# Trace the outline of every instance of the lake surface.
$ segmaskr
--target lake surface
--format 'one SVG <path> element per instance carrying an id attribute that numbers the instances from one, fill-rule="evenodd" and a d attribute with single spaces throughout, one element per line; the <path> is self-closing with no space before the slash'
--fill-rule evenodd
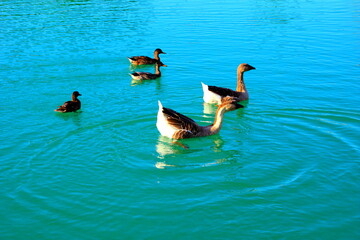
<path id="1" fill-rule="evenodd" d="M 360 112 L 359 108 L 360 46 L 359 2 L 348 0 L 317 1 L 313 0 L 284 1 L 266 0 L 242 1 L 173 1 L 169 0 L 135 1 L 5 0 L 0 3 L 1 24 L 0 41 L 0 92 L 1 98 L 0 239 L 337 239 L 360 239 L 360 166 Z M 250 97 L 243 109 L 227 113 L 220 134 L 208 137 L 180 141 L 189 149 L 173 144 L 171 140 L 160 136 L 155 125 L 159 99 L 165 106 L 187 115 L 203 125 L 212 123 L 216 106 L 203 104 L 201 82 L 234 89 L 236 84 L 236 68 L 241 63 L 247 63 L 257 68 L 244 74 Z M 160 48 L 167 53 L 160 56 L 166 65 L 159 80 L 133 83 L 128 73 L 133 71 L 126 56 L 152 55 L 155 48 Z M 52 111 L 70 98 L 74 90 L 81 92 L 82 110 L 76 113 L 59 113 Z M 154 72 L 152 65 L 135 70 Z"/>

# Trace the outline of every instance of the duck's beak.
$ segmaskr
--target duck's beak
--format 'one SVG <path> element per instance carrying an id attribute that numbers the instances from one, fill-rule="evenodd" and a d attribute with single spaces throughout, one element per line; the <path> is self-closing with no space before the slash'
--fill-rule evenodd
<path id="1" fill-rule="evenodd" d="M 162 52 L 162 54 L 167 54 L 164 52 Z"/>
<path id="2" fill-rule="evenodd" d="M 166 64 L 162 65 L 162 67 L 168 67 L 168 65 L 164 65 Z"/>
<path id="3" fill-rule="evenodd" d="M 249 64 L 250 70 L 255 70 L 256 68 L 250 65 Z"/>

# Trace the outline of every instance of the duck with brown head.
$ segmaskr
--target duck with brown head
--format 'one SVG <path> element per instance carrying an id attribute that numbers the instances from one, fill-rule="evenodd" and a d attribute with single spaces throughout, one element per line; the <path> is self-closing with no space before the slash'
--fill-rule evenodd
<path id="1" fill-rule="evenodd" d="M 243 106 L 237 103 L 239 99 L 232 97 L 224 97 L 221 102 L 217 110 L 213 124 L 206 126 L 202 126 L 198 125 L 195 121 L 190 118 L 183 115 L 171 109 L 163 107 L 159 100 L 159 108 L 157 117 L 157 121 L 156 125 L 161 135 L 166 136 L 170 138 L 177 139 L 181 139 L 199 137 L 207 136 L 216 134 L 220 131 L 222 124 L 224 115 L 226 112 L 233 111 L 239 108 L 243 108 Z"/>
<path id="2" fill-rule="evenodd" d="M 246 63 L 243 63 L 238 66 L 237 71 L 237 84 L 236 91 L 226 88 L 214 86 L 209 86 L 203 83 L 202 84 L 204 94 L 203 97 L 204 102 L 209 103 L 221 103 L 221 99 L 227 96 L 232 96 L 237 98 L 241 101 L 248 100 L 249 96 L 248 92 L 245 85 L 244 78 L 244 72 L 252 70 L 256 68 Z"/>
<path id="3" fill-rule="evenodd" d="M 81 95 L 78 91 L 74 91 L 72 95 L 72 100 L 70 101 L 65 102 L 63 105 L 59 106 L 59 108 L 54 110 L 54 111 L 63 112 L 74 112 L 80 109 L 81 107 L 81 103 L 79 99 L 78 100 L 78 96 L 82 96 Z"/>
<path id="4" fill-rule="evenodd" d="M 160 62 L 163 65 L 161 66 L 166 66 L 160 60 L 159 54 L 167 54 L 160 49 L 158 47 L 154 52 L 154 58 L 152 58 L 145 56 L 138 56 L 128 57 L 129 60 L 132 65 L 152 65 L 158 63 L 156 62 Z"/>

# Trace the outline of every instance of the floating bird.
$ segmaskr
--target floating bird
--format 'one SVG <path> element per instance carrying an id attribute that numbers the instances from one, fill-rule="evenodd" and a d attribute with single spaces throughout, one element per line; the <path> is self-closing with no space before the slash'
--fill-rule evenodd
<path id="1" fill-rule="evenodd" d="M 72 101 L 68 101 L 66 102 L 61 106 L 59 106 L 59 108 L 54 110 L 54 111 L 63 112 L 74 112 L 80 109 L 81 107 L 81 103 L 79 99 L 77 97 L 82 95 L 77 91 L 74 91 L 72 95 Z"/>
<path id="2" fill-rule="evenodd" d="M 166 136 L 170 138 L 177 139 L 200 137 L 216 134 L 220 131 L 223 121 L 223 117 L 226 112 L 235 110 L 239 108 L 245 107 L 237 103 L 240 99 L 233 97 L 224 97 L 221 102 L 217 110 L 213 124 L 206 126 L 202 126 L 198 125 L 195 121 L 190 118 L 179 113 L 171 109 L 163 107 L 159 100 L 159 109 L 157 117 L 157 121 L 156 125 L 161 135 Z"/>
<path id="3" fill-rule="evenodd" d="M 143 72 L 137 72 L 129 73 L 129 75 L 133 78 L 131 79 L 138 80 L 152 80 L 161 77 L 160 66 L 167 66 L 161 63 L 162 62 L 157 62 L 155 65 L 155 73 Z"/>
<path id="4" fill-rule="evenodd" d="M 236 91 L 226 88 L 219 87 L 215 86 L 209 86 L 201 82 L 204 94 L 203 97 L 204 102 L 209 103 L 216 103 L 220 104 L 221 103 L 221 99 L 227 96 L 232 96 L 240 99 L 240 101 L 248 100 L 249 96 L 248 92 L 245 85 L 243 77 L 244 73 L 244 72 L 257 68 L 255 68 L 248 64 L 244 63 L 243 63 L 238 66 L 237 71 L 237 86 Z"/>
<path id="5" fill-rule="evenodd" d="M 159 62 L 165 66 L 160 60 L 159 54 L 167 54 L 161 50 L 159 48 L 154 51 L 154 58 L 152 58 L 145 56 L 138 56 L 128 57 L 129 60 L 131 64 L 136 65 L 152 65 L 157 63 L 158 62 Z"/>

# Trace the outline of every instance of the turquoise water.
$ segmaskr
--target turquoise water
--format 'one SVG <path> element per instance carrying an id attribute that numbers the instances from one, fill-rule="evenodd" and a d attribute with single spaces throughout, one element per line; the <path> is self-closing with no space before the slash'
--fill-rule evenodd
<path id="1" fill-rule="evenodd" d="M 288 1 L 265 0 L 220 2 L 155 0 L 151 1 L 121 1 L 19 0 L 1 2 L 0 62 L 1 128 L 0 207 L 0 239 L 360 239 L 359 139 L 360 121 L 359 103 L 360 47 L 359 2 L 347 0 L 314 1 L 310 0 Z M 203 104 L 201 82 L 235 89 L 237 64 L 246 62 L 257 68 L 244 74 L 250 97 L 245 108 L 226 114 L 222 130 L 218 135 L 181 141 L 190 148 L 185 149 L 160 136 L 156 128 L 157 101 L 161 100 L 163 105 L 187 115 L 203 125 L 211 124 L 216 107 Z M 156 47 L 168 53 L 160 58 L 168 67 L 162 69 L 163 76 L 156 81 L 132 82 L 128 73 L 132 71 L 126 56 L 151 55 Z M 82 110 L 76 113 L 61 114 L 53 111 L 57 106 L 70 99 L 74 90 L 81 92 Z M 141 67 L 141 71 L 154 71 L 151 67 Z"/>

